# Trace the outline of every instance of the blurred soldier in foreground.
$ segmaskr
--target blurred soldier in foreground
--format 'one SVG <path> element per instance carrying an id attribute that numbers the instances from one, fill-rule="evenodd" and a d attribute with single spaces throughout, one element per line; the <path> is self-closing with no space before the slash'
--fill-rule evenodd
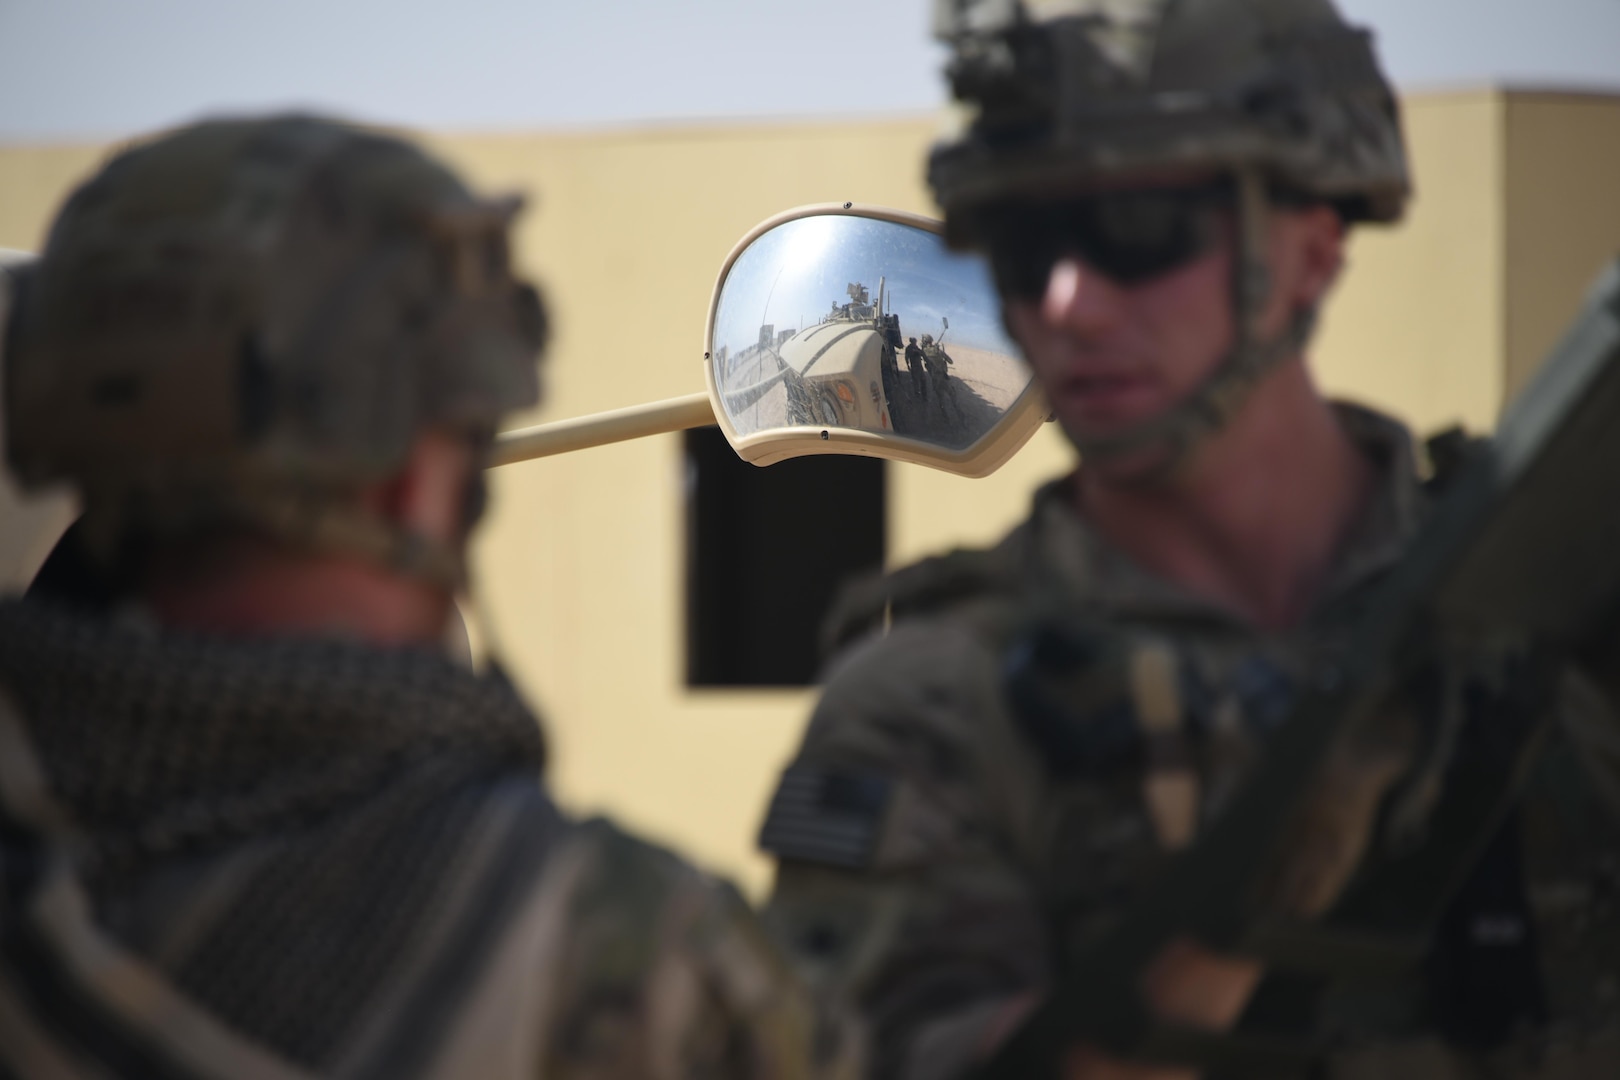
<path id="1" fill-rule="evenodd" d="M 483 499 L 483 465 L 501 416 L 534 403 L 545 322 L 537 292 L 511 275 L 507 239 L 516 204 L 479 201 L 445 168 L 401 140 L 298 117 L 197 125 L 121 154 L 68 200 L 37 263 L 21 274 L 6 338 L 9 462 L 26 485 L 72 484 L 86 512 L 26 599 L 0 602 L 0 1073 L 13 1076 L 799 1077 L 810 1073 L 808 1013 L 737 894 L 603 823 L 574 824 L 557 812 L 540 782 L 546 754 L 537 720 L 499 673 L 475 674 L 440 648 Z"/>
<path id="2" fill-rule="evenodd" d="M 1081 459 L 1079 471 L 1040 490 L 1029 519 L 994 550 L 933 559 L 847 597 L 836 636 L 855 641 L 835 662 L 798 758 L 784 776 L 761 836 L 781 862 L 769 917 L 812 977 L 854 995 L 871 1030 L 873 1077 L 955 1077 L 989 1058 L 1079 950 L 1102 939 L 1232 796 L 1308 679 L 1327 680 L 1372 588 L 1400 558 L 1428 500 L 1408 431 L 1386 415 L 1321 399 L 1303 355 L 1317 311 L 1340 272 L 1347 226 L 1398 221 L 1410 188 L 1395 104 L 1365 34 L 1345 25 L 1327 0 L 1083 1 L 1046 4 L 940 2 L 940 27 L 955 52 L 949 75 L 970 116 L 964 132 L 934 149 L 929 171 L 951 244 L 987 255 L 1013 332 Z M 1536 758 L 1524 793 L 1457 889 L 1421 964 L 1378 973 L 1374 949 L 1296 957 L 1322 974 L 1294 979 L 1184 940 L 1167 947 L 1136 988 L 1160 1023 L 1241 1037 L 1199 1043 L 1225 1053 L 1179 1066 L 1123 1061 L 1079 1040 L 1066 1055 L 1067 1076 L 1604 1077 L 1620 1075 L 1619 729 L 1607 698 L 1569 672 L 1553 737 Z M 1544 703 L 1489 651 L 1453 656 L 1435 681 L 1389 706 L 1400 738 L 1335 757 L 1290 849 L 1278 911 L 1307 921 L 1331 907 L 1372 845 L 1422 837 L 1454 789 L 1495 753 L 1491 725 Z M 1051 615 L 1091 628 L 1083 637 L 1031 636 Z"/>

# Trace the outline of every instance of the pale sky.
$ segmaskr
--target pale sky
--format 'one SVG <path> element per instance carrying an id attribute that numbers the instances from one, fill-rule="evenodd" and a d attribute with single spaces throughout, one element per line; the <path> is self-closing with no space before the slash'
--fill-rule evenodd
<path id="1" fill-rule="evenodd" d="M 322 0 L 0 0 L 0 142 L 66 141 L 121 136 L 210 113 L 302 106 L 376 122 L 451 129 L 543 129 L 745 117 L 840 117 L 927 112 L 942 101 L 941 50 L 928 39 L 929 0 L 872 0 L 865 4 L 824 0 Z M 1340 0 L 1351 19 L 1375 28 L 1388 69 L 1406 89 L 1495 83 L 1620 90 L 1620 0 Z"/>

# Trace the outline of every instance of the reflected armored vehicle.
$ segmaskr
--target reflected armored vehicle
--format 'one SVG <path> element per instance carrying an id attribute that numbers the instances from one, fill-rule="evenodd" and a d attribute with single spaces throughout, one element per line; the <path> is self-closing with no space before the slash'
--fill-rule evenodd
<path id="1" fill-rule="evenodd" d="M 867 286 L 853 282 L 847 287 L 848 303 L 834 303 L 830 312 L 816 324 L 794 334 L 777 349 L 787 393 L 787 423 L 842 427 L 881 432 L 894 430 L 888 402 L 895 386 L 896 348 L 901 342 L 898 316 L 884 312 L 884 284 L 880 278 L 877 302 L 873 304 Z"/>

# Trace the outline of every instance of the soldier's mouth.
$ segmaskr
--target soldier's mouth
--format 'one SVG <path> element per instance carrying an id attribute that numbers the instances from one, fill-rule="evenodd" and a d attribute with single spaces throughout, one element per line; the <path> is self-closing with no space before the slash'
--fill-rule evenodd
<path id="1" fill-rule="evenodd" d="M 1060 405 L 1068 406 L 1078 419 L 1100 421 L 1130 418 L 1152 408 L 1156 395 L 1156 386 L 1153 380 L 1141 375 L 1113 374 L 1074 375 L 1063 380 L 1055 393 Z"/>

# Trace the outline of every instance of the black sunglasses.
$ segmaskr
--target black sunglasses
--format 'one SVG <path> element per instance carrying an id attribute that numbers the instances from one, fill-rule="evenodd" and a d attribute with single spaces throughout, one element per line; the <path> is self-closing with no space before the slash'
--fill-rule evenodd
<path id="1" fill-rule="evenodd" d="M 1044 295 L 1052 267 L 1063 257 L 1077 257 L 1090 268 L 1120 284 L 1137 284 L 1165 274 L 1209 250 L 1220 234 L 1222 215 L 1234 205 L 1234 187 L 1224 181 L 1191 188 L 1140 189 L 1101 193 L 1058 201 L 1006 204 L 984 208 L 976 224 L 983 239 L 999 291 L 1007 299 L 1037 300 Z"/>

